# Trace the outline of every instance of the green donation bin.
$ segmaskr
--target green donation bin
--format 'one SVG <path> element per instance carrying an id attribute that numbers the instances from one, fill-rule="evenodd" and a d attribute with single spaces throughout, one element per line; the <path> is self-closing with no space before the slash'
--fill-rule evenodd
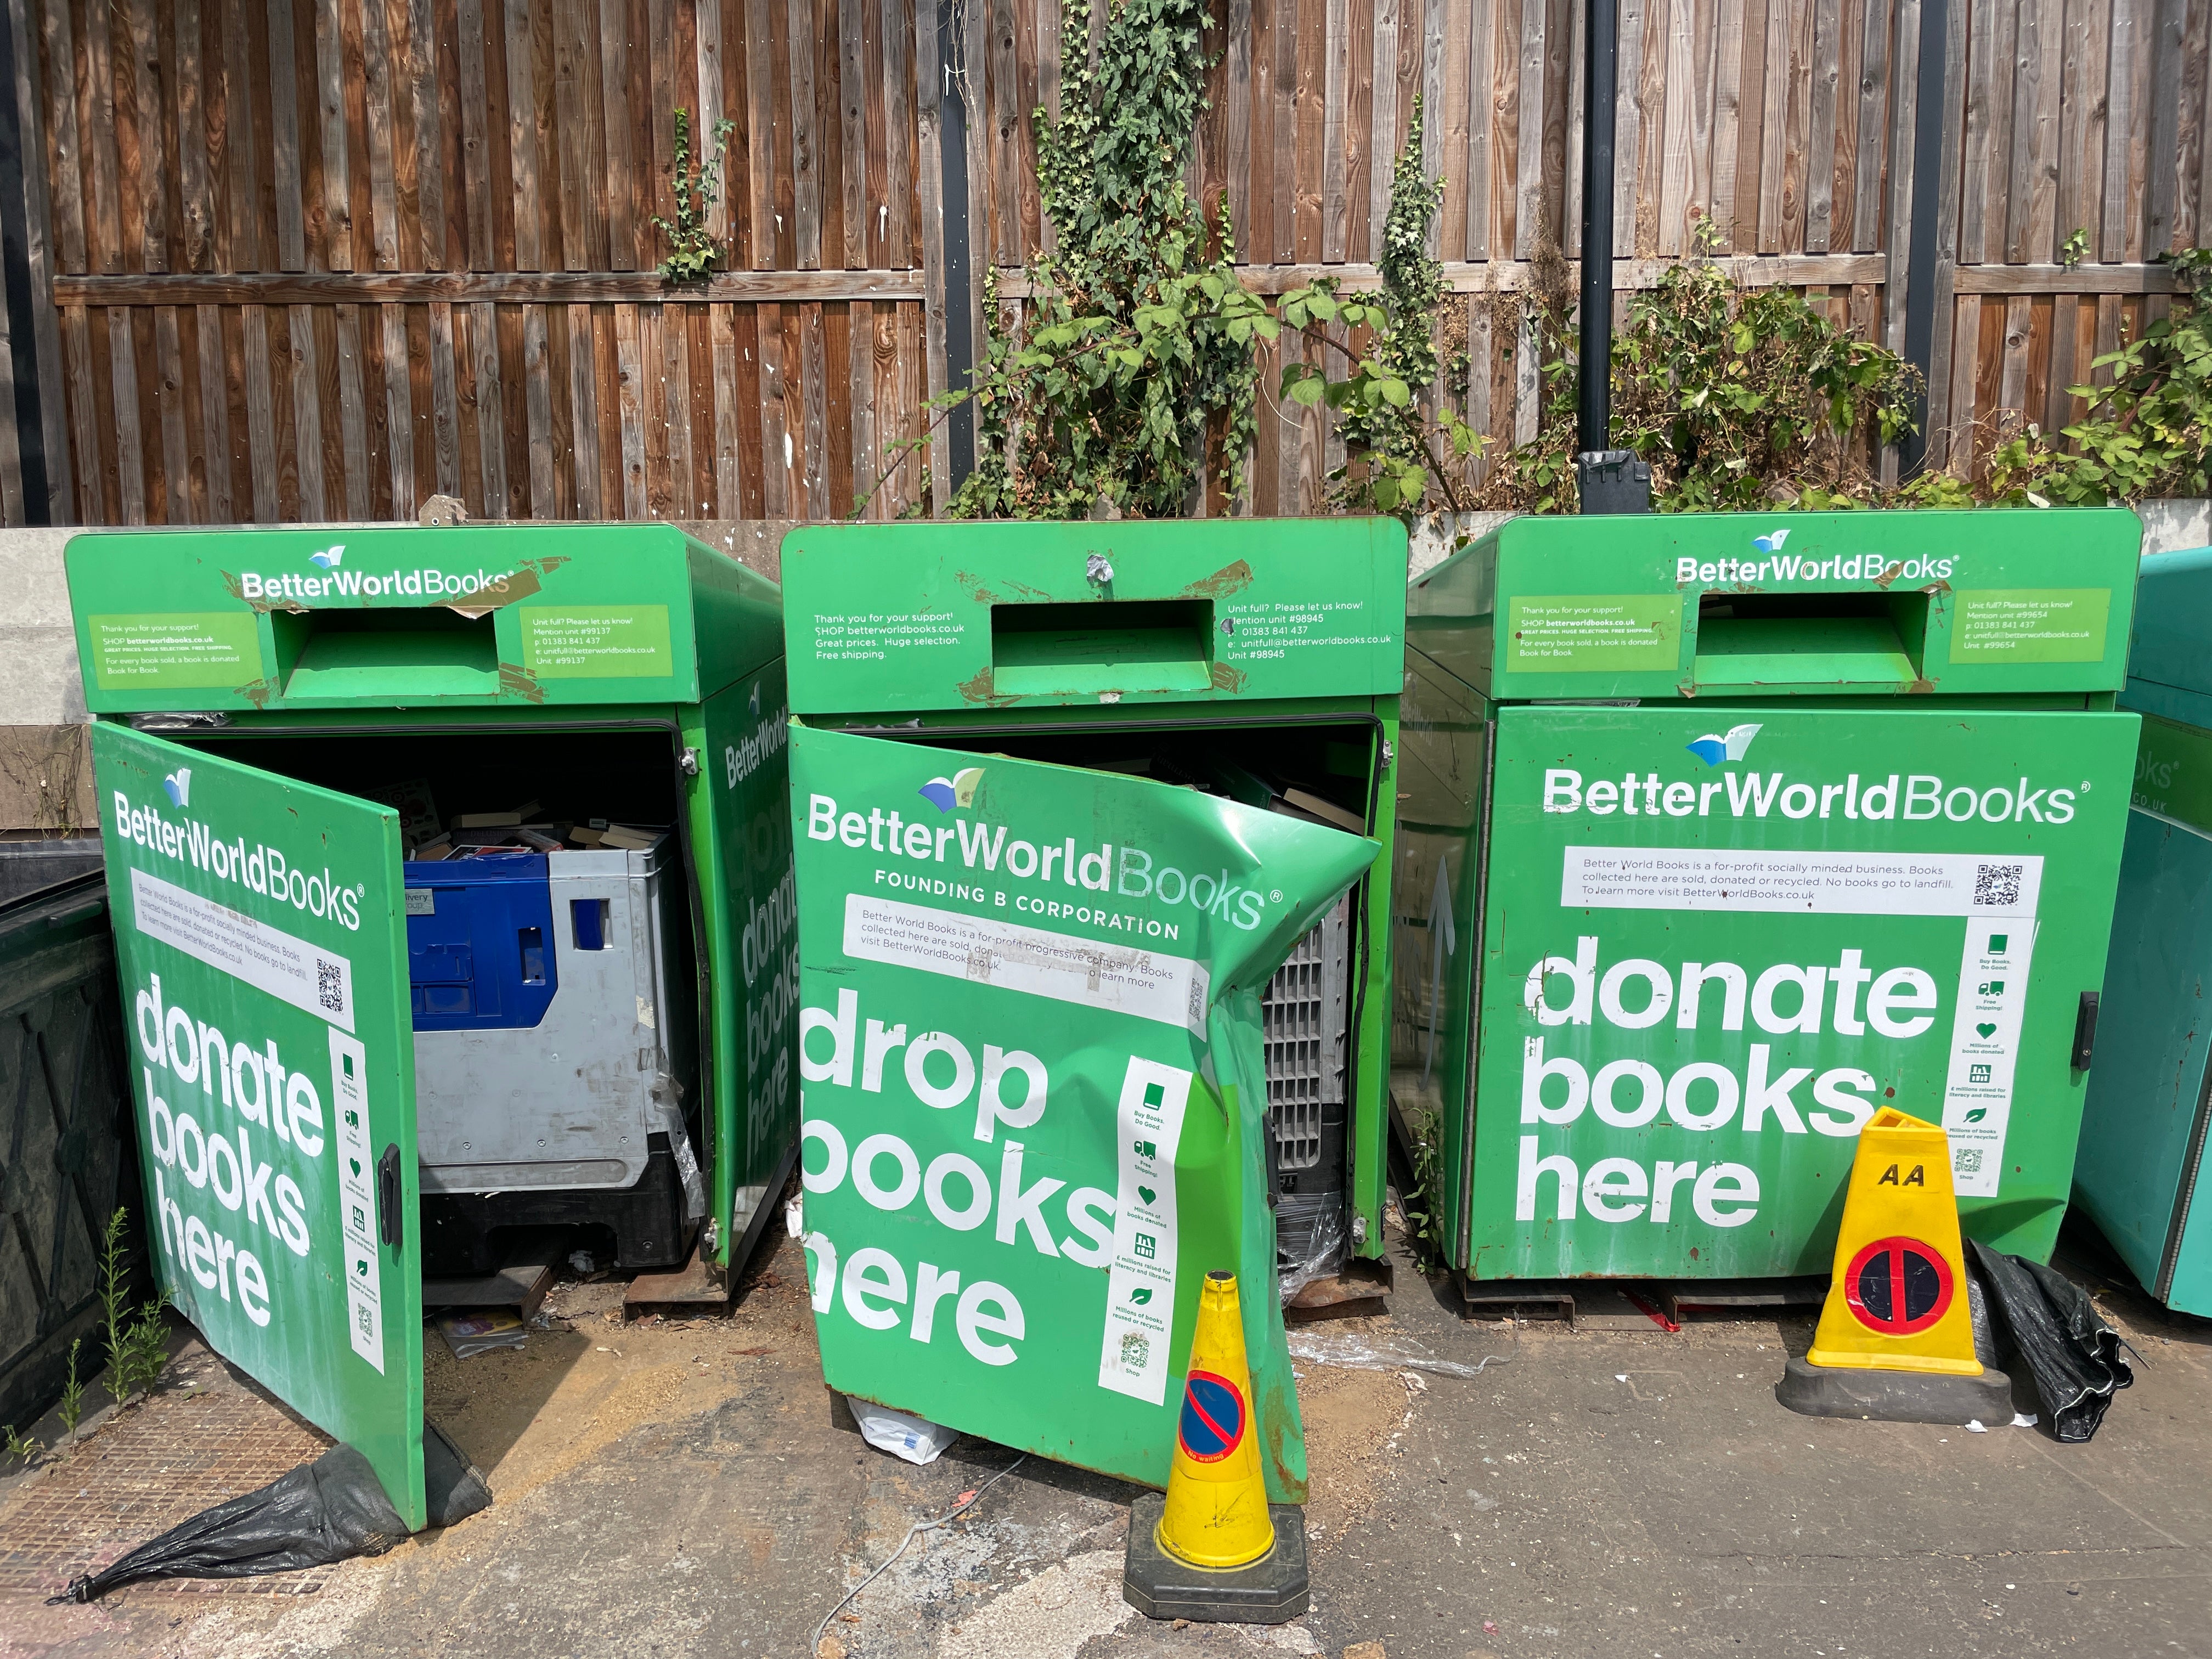
<path id="1" fill-rule="evenodd" d="M 1219 1428 L 1261 1436 L 1271 1495 L 1301 1498 L 1305 1470 L 1281 1302 L 1381 1291 L 1388 1054 L 1388 847 L 1396 806 L 1395 741 L 1407 550 L 1402 526 L 1385 520 L 843 526 L 794 530 L 783 544 L 803 990 L 799 1051 L 807 1248 L 826 1379 L 846 1394 L 1155 1486 L 1165 1480 L 1200 1280 L 1212 1268 L 1238 1274 L 1256 1420 Z"/>
<path id="2" fill-rule="evenodd" d="M 1826 1273 L 1859 1128 L 1885 1106 L 1946 1126 L 1966 1231 L 1999 1249 L 2046 1259 L 2067 1202 L 2087 1074 L 2076 1044 L 2101 979 L 2138 718 L 2114 709 L 2127 644 L 2140 526 L 2124 510 L 1514 519 L 1422 577 L 1409 597 L 1397 877 L 1396 1100 L 1433 1150 L 1448 1259 L 1468 1281 L 1771 1278 Z"/>
<path id="3" fill-rule="evenodd" d="M 144 1200 L 162 1285 L 212 1345 L 313 1422 L 368 1454 L 403 1516 L 422 1524 L 422 1279 L 490 1273 L 513 1244 L 558 1226 L 617 1270 L 679 1265 L 695 1250 L 710 1276 L 743 1263 L 796 1156 L 796 1085 L 788 1055 L 798 992 L 780 601 L 775 585 L 669 526 L 533 526 L 124 532 L 76 537 L 65 558 L 85 690 L 147 1180 Z"/>
<path id="4" fill-rule="evenodd" d="M 2212 1115 L 2212 1066 L 2208 1066 L 2206 991 L 2212 983 L 2212 548 L 2148 556 L 2142 562 L 2136 627 L 2122 704 L 2141 712 L 2142 724 L 2101 1010 L 2101 1038 L 2086 1102 L 2075 1176 L 2075 1197 L 2147 1290 L 2173 1310 L 2212 1317 L 2212 1176 L 2203 1159 Z"/>

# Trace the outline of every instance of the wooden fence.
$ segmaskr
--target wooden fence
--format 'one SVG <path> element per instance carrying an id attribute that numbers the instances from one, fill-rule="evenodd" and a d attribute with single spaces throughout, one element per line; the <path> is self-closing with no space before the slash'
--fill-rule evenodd
<path id="1" fill-rule="evenodd" d="M 46 511 L 0 441 L 0 518 L 102 523 L 407 517 L 435 489 L 483 516 L 823 517 L 846 514 L 950 374 L 946 338 L 978 337 L 982 270 L 1016 266 L 1043 244 L 1030 109 L 1057 107 L 1060 0 L 9 0 L 23 228 L 5 248 L 27 278 L 0 365 L 33 380 Z M 1647 285 L 1710 224 L 1749 280 L 1790 284 L 1901 349 L 1915 226 L 1932 253 L 1931 455 L 2020 417 L 2063 425 L 2091 356 L 2166 301 L 2154 252 L 2212 240 L 2212 0 L 1623 0 L 1614 241 L 1623 289 Z M 1503 441 L 1533 430 L 1538 376 L 1513 301 L 1554 248 L 1579 256 L 1580 0 L 1216 0 L 1211 97 L 1190 173 L 1209 203 L 1225 198 L 1249 281 L 1270 291 L 1325 269 L 1371 281 L 1393 156 L 1422 97 L 1429 164 L 1448 178 L 1435 245 L 1466 315 L 1473 416 Z M 658 279 L 674 107 L 735 123 L 714 219 L 728 267 L 702 290 L 667 290 Z M 1312 512 L 1334 454 L 1328 416 L 1270 402 L 1252 469 L 1254 511 Z M 908 455 L 869 511 L 895 514 L 923 495 L 922 456 Z M 1914 177 L 1922 95 L 1942 100 L 1942 159 Z M 1923 5 L 1942 3 L 1945 55 L 1923 65 Z M 941 428 L 927 454 L 941 495 L 952 460 Z"/>

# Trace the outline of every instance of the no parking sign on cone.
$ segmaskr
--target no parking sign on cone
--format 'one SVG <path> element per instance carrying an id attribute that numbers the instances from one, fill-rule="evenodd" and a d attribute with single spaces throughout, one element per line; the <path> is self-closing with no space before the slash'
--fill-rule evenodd
<path id="1" fill-rule="evenodd" d="M 1946 1133 L 1941 1127 L 1887 1107 L 1869 1121 L 1860 1135 L 1839 1230 L 1832 1284 L 1812 1345 L 1803 1359 L 1790 1358 L 1777 1395 L 1784 1405 L 1808 1414 L 1948 1423 L 2010 1419 L 2009 1379 L 1982 1364 L 1975 1352 L 1971 1304 Z"/>
<path id="2" fill-rule="evenodd" d="M 1152 1618 L 1278 1624 L 1305 1612 L 1310 1601 L 1303 1509 L 1268 1504 L 1256 1444 L 1237 1279 L 1231 1273 L 1214 1271 L 1202 1284 L 1165 1496 L 1142 1496 L 1133 1507 L 1125 1573 L 1125 1596 Z"/>

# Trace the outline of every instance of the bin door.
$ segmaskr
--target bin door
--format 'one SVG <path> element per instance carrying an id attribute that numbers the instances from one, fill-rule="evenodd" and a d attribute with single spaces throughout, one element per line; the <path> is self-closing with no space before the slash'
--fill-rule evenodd
<path id="1" fill-rule="evenodd" d="M 1342 831 L 1144 778 L 793 726 L 790 746 L 799 912 L 805 1244 L 825 1377 L 838 1390 L 1037 1453 L 1158 1486 L 1167 1478 L 1202 1278 L 1217 1268 L 1237 1274 L 1254 1414 L 1272 1499 L 1304 1500 L 1304 1452 L 1277 1290 L 1260 993 L 1295 944 L 1373 861 L 1376 843 Z"/>
<path id="2" fill-rule="evenodd" d="M 161 1286 L 210 1344 L 304 1416 L 368 1457 L 398 1513 L 416 1529 L 426 1523 L 422 1449 L 422 1322 L 413 1060 L 398 820 L 392 809 L 310 786 L 104 721 L 94 725 L 93 746 L 130 1063 L 143 1155 L 145 1218 Z"/>

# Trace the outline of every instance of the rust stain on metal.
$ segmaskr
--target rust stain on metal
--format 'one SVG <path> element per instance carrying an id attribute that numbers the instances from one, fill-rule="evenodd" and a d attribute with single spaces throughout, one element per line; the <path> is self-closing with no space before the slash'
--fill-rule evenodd
<path id="1" fill-rule="evenodd" d="M 1907 695 L 1923 695 L 1932 694 L 1936 689 L 1935 681 L 1925 678 L 1916 678 L 1905 689 Z"/>
<path id="2" fill-rule="evenodd" d="M 1210 678 L 1213 689 L 1232 694 L 1240 692 L 1248 677 L 1245 672 L 1229 662 L 1217 661 L 1212 666 Z"/>
<path id="3" fill-rule="evenodd" d="M 960 696 L 969 702 L 984 704 L 994 708 L 1006 706 L 1019 700 L 1017 695 L 999 694 L 995 691 L 993 669 L 987 665 L 969 680 L 960 683 L 957 689 Z"/>
<path id="4" fill-rule="evenodd" d="M 280 689 L 274 678 L 264 678 L 235 688 L 235 694 L 252 703 L 257 709 L 264 709 L 270 700 L 279 695 Z"/>
<path id="5" fill-rule="evenodd" d="M 250 598 L 243 592 L 242 578 L 235 573 L 222 570 L 222 574 L 225 587 L 234 599 L 258 614 L 280 611 L 304 614 L 310 609 L 304 601 L 282 597 L 273 599 L 266 596 L 258 599 Z"/>
<path id="6" fill-rule="evenodd" d="M 1263 1418 L 1267 1455 L 1287 1503 L 1304 1503 L 1307 1497 L 1307 1480 L 1303 1468 L 1293 1468 L 1285 1444 L 1288 1424 L 1294 1419 L 1295 1402 L 1284 1401 L 1280 1383 L 1270 1383 Z M 1303 1445 L 1299 1462 L 1303 1463 Z"/>
<path id="7" fill-rule="evenodd" d="M 1886 590 L 1901 575 L 1904 567 L 1902 562 L 1890 565 L 1873 583 L 1876 588 Z"/>
<path id="8" fill-rule="evenodd" d="M 542 704 L 545 700 L 545 693 L 533 675 L 520 665 L 503 662 L 499 665 L 500 691 L 501 695 L 518 696 L 532 703 Z"/>
<path id="9" fill-rule="evenodd" d="M 1234 594 L 1250 586 L 1255 578 L 1249 562 L 1240 559 L 1224 567 L 1212 575 L 1189 585 L 1176 597 L 1199 599 L 1222 599 Z"/>

